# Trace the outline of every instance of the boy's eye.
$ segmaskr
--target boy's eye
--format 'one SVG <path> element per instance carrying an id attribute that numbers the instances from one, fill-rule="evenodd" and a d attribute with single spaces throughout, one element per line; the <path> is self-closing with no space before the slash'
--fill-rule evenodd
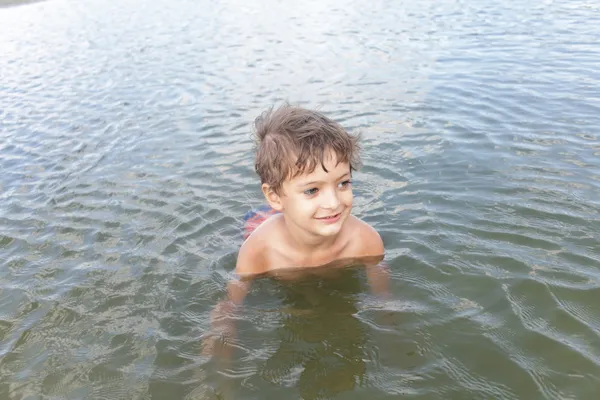
<path id="1" fill-rule="evenodd" d="M 310 188 L 312 189 L 308 189 L 304 191 L 304 194 L 309 195 L 313 195 L 317 193 L 318 191 L 318 189 L 316 188 Z"/>
<path id="2" fill-rule="evenodd" d="M 351 181 L 349 180 L 345 180 L 347 181 L 344 181 L 339 184 L 340 188 L 342 188 L 343 189 L 348 187 L 351 183 Z"/>

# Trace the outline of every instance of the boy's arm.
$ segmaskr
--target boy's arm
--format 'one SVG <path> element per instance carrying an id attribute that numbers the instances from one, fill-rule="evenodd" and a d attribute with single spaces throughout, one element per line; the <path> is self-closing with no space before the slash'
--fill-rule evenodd
<path id="1" fill-rule="evenodd" d="M 389 269 L 384 260 L 384 247 L 383 242 L 378 232 L 369 225 L 365 224 L 360 235 L 362 248 L 362 253 L 370 259 L 373 258 L 373 262 L 367 262 L 366 267 L 367 278 L 372 291 L 377 297 L 385 298 L 389 298 Z"/>
<path id="2" fill-rule="evenodd" d="M 235 324 L 235 314 L 238 308 L 242 303 L 250 287 L 250 280 L 243 281 L 235 279 L 228 282 L 227 287 L 227 293 L 226 297 L 218 302 L 215 306 L 210 315 L 210 327 L 208 332 L 205 336 L 202 345 L 202 354 L 209 356 L 217 355 L 229 359 L 232 351 L 231 343 L 237 336 Z"/>
<path id="3" fill-rule="evenodd" d="M 394 322 L 392 316 L 395 314 L 384 311 L 387 307 L 385 303 L 390 299 L 389 282 L 390 280 L 389 267 L 385 261 L 384 247 L 383 242 L 380 236 L 370 225 L 367 229 L 363 229 L 360 236 L 363 254 L 367 255 L 365 264 L 367 279 L 372 292 L 379 300 L 376 308 L 383 308 L 382 312 L 376 312 L 376 322 L 384 326 L 393 326 Z"/>
<path id="4" fill-rule="evenodd" d="M 250 288 L 252 277 L 258 273 L 258 252 L 256 246 L 248 246 L 248 240 L 242 246 L 239 252 L 235 272 L 237 277 L 229 281 L 227 285 L 227 293 L 225 298 L 219 301 L 211 313 L 211 326 L 208 334 L 203 343 L 203 354 L 208 355 L 214 355 L 218 342 L 224 340 L 223 346 L 219 346 L 220 353 L 228 359 L 232 349 L 228 343 L 236 337 L 236 332 L 234 320 L 235 314 L 238 308 L 243 302 Z"/>
<path id="5" fill-rule="evenodd" d="M 380 263 L 376 264 L 370 264 L 366 266 L 367 278 L 370 286 L 373 293 L 382 299 L 386 299 L 390 297 L 389 290 L 389 269 L 385 261 L 381 261 Z"/>

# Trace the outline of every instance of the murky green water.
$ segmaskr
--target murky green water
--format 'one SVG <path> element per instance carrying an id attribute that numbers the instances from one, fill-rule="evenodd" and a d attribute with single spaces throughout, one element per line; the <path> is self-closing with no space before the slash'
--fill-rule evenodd
<path id="1" fill-rule="evenodd" d="M 446 0 L 396 1 L 333 0 L 307 1 L 79 1 L 55 0 L 0 9 L 0 399 L 330 399 L 597 399 L 600 384 L 600 6 L 591 0 L 537 1 Z M 371 296 L 361 270 L 347 270 L 338 280 L 310 279 L 293 285 L 265 280 L 255 285 L 239 318 L 235 358 L 227 369 L 199 354 L 212 307 L 221 297 L 241 242 L 242 214 L 262 203 L 251 154 L 250 123 L 264 108 L 284 99 L 321 109 L 351 130 L 362 130 L 365 168 L 355 175 L 356 213 L 382 233 L 392 274 L 392 300 L 383 303 Z"/>

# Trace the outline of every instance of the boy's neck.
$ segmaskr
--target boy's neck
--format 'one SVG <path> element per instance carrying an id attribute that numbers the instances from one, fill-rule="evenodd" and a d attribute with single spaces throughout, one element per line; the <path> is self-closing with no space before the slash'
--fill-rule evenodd
<path id="1" fill-rule="evenodd" d="M 331 248 L 335 243 L 339 235 L 337 235 L 330 237 L 325 237 L 312 235 L 303 231 L 293 223 L 287 220 L 284 214 L 283 219 L 286 226 L 287 235 L 291 244 L 300 252 L 312 254 Z"/>

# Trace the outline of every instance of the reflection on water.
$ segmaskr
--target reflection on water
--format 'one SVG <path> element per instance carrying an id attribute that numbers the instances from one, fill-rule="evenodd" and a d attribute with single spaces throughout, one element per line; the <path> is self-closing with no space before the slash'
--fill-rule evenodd
<path id="1" fill-rule="evenodd" d="M 167 399 L 395 398 L 452 399 L 596 399 L 600 384 L 600 310 L 596 305 L 600 287 L 600 142 L 600 17 L 597 5 L 585 0 L 546 1 L 426 0 L 420 2 L 311 0 L 301 2 L 180 0 L 175 2 L 132 0 L 118 2 L 54 0 L 0 10 L 0 399 L 52 398 Z M 382 233 L 391 275 L 391 298 L 382 303 L 369 294 L 363 273 L 344 271 L 339 278 L 313 277 L 298 283 L 260 279 L 236 321 L 239 331 L 234 361 L 225 368 L 201 355 L 201 339 L 209 328 L 210 312 L 222 297 L 242 239 L 243 215 L 264 202 L 251 160 L 250 122 L 266 108 L 285 99 L 322 110 L 350 130 L 363 132 L 363 168 L 354 175 L 355 213 Z"/>

